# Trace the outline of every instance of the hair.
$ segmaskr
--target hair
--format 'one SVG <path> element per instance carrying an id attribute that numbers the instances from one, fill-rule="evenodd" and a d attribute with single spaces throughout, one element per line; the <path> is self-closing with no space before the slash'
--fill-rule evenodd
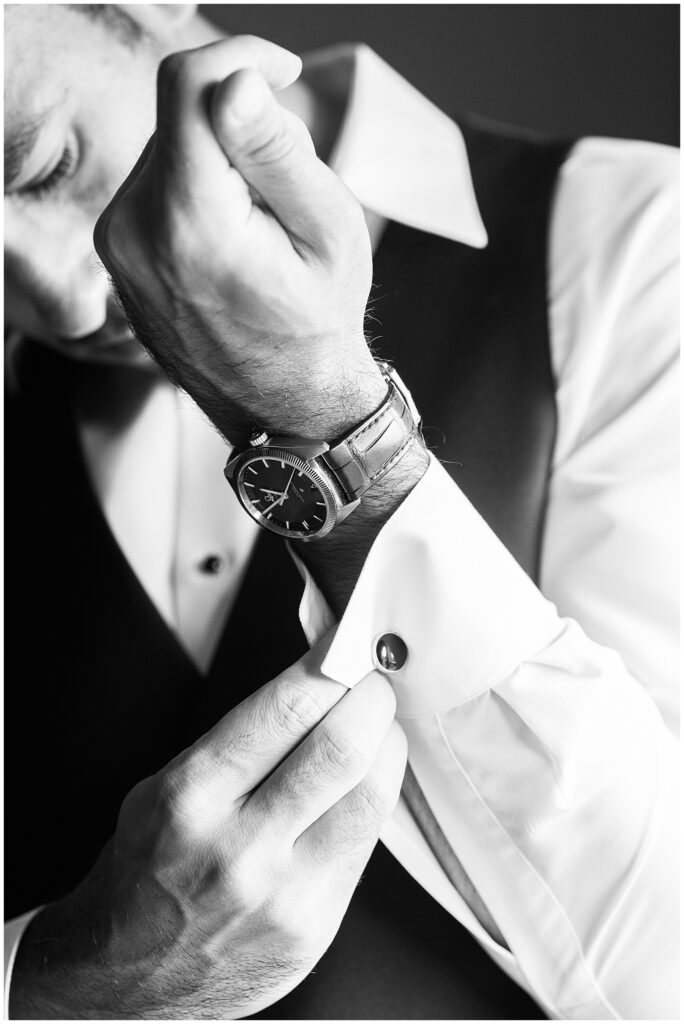
<path id="1" fill-rule="evenodd" d="M 127 46 L 134 47 L 147 39 L 147 35 L 142 27 L 124 10 L 114 4 L 68 4 L 70 9 L 82 15 L 99 24 L 116 35 L 119 40 Z"/>

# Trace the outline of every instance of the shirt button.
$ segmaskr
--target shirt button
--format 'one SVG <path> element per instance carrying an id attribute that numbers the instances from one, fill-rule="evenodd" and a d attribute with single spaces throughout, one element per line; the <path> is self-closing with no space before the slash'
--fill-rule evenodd
<path id="1" fill-rule="evenodd" d="M 207 575 L 218 575 L 223 569 L 224 565 L 224 561 L 219 555 L 211 554 L 207 556 L 200 562 L 199 567 L 200 572 Z"/>
<path id="2" fill-rule="evenodd" d="M 374 654 L 377 667 L 382 671 L 395 672 L 403 668 L 408 658 L 408 650 L 406 645 L 400 637 L 392 633 L 382 634 L 376 643 Z"/>

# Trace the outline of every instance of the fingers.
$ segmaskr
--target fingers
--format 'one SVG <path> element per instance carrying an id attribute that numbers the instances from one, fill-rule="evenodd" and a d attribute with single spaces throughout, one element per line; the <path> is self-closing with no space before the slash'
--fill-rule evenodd
<path id="1" fill-rule="evenodd" d="M 327 255 L 340 239 L 367 240 L 361 208 L 335 174 L 316 158 L 306 127 L 278 104 L 271 90 L 294 82 L 302 67 L 299 58 L 278 46 L 252 36 L 240 36 L 167 57 L 160 65 L 158 80 L 156 191 L 171 196 L 192 213 L 213 193 L 208 182 L 220 179 L 222 194 L 231 196 L 234 219 L 229 226 L 228 234 L 243 228 L 252 209 L 248 190 L 257 193 L 286 230 L 295 246 L 299 242 L 313 252 Z"/>
<path id="2" fill-rule="evenodd" d="M 291 237 L 317 252 L 325 249 L 328 242 L 349 229 L 350 220 L 362 219 L 361 209 L 346 188 L 328 167 L 317 159 L 307 131 L 301 123 L 278 104 L 262 74 L 256 70 L 240 70 L 217 85 L 212 94 L 211 121 L 215 135 L 230 162 L 250 186 L 257 191 Z"/>
<path id="3" fill-rule="evenodd" d="M 228 802 L 241 799 L 262 782 L 277 766 L 311 731 L 348 691 L 346 687 L 321 675 L 320 668 L 335 632 L 331 631 L 300 660 L 238 705 L 177 759 L 176 771 L 184 777 L 180 784 L 202 789 L 205 794 L 203 802 L 214 802 L 218 816 L 223 814 Z"/>
<path id="4" fill-rule="evenodd" d="M 318 864 L 336 861 L 355 871 L 361 871 L 375 844 L 383 824 L 393 811 L 399 798 L 407 760 L 407 741 L 404 733 L 395 719 L 384 738 L 369 772 L 355 787 L 314 822 L 295 842 L 295 854 Z"/>
<path id="5" fill-rule="evenodd" d="M 360 783 L 369 772 L 393 720 L 396 704 L 392 688 L 383 675 L 373 672 L 349 691 L 264 783 L 252 793 L 243 810 L 257 825 L 281 841 L 293 843 L 307 828 Z"/>
<path id="6" fill-rule="evenodd" d="M 275 44 L 257 37 L 244 35 L 221 40 L 193 50 L 169 55 L 160 63 L 157 87 L 157 133 L 160 147 L 168 165 L 184 170 L 202 167 L 206 161 L 225 161 L 217 147 L 209 122 L 209 93 L 212 87 L 240 68 L 257 68 L 272 88 L 279 89 L 291 84 L 301 72 L 301 60 L 294 54 Z"/>

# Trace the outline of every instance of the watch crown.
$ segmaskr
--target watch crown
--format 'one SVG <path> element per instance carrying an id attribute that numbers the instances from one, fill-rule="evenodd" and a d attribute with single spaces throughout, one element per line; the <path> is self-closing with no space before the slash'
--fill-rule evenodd
<path id="1" fill-rule="evenodd" d="M 252 447 L 257 447 L 264 444 L 268 439 L 269 434 L 265 431 L 255 431 L 252 435 L 249 440 L 249 445 Z"/>

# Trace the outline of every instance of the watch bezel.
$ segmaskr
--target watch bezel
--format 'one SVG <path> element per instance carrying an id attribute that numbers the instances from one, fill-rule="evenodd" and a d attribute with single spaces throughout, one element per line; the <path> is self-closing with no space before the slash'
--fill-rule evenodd
<path id="1" fill-rule="evenodd" d="M 330 532 L 337 523 L 342 503 L 328 476 L 313 462 L 305 459 L 284 448 L 265 445 L 243 452 L 234 473 L 236 491 L 243 507 L 252 518 L 261 526 L 281 536 L 295 540 L 308 541 L 322 538 Z M 254 506 L 245 487 L 245 473 L 249 465 L 264 459 L 271 459 L 283 462 L 303 473 L 314 483 L 321 493 L 325 503 L 326 511 L 324 522 L 318 529 L 309 531 L 288 529 L 266 518 Z"/>

